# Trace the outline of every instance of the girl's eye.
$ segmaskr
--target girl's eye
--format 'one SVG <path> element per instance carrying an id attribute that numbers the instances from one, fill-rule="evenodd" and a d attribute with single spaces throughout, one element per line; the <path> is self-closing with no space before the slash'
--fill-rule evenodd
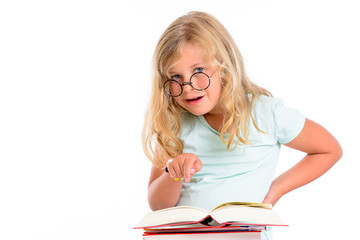
<path id="1" fill-rule="evenodd" d="M 199 67 L 194 70 L 197 72 L 203 72 L 203 68 L 201 67 Z"/>
<path id="2" fill-rule="evenodd" d="M 180 80 L 181 76 L 180 78 L 180 75 L 174 75 L 170 77 L 174 80 Z"/>

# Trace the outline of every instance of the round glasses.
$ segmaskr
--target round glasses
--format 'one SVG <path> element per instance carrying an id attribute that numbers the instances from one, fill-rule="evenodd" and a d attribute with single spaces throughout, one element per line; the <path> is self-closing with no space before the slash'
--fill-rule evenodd
<path id="1" fill-rule="evenodd" d="M 193 74 L 192 74 L 189 82 L 185 82 L 181 84 L 177 81 L 173 79 L 167 80 L 163 85 L 164 90 L 169 96 L 176 97 L 180 96 L 182 94 L 184 86 L 189 85 L 193 88 L 198 91 L 203 91 L 207 89 L 210 85 L 210 78 L 213 76 L 208 76 L 206 73 L 202 72 L 197 72 Z"/>

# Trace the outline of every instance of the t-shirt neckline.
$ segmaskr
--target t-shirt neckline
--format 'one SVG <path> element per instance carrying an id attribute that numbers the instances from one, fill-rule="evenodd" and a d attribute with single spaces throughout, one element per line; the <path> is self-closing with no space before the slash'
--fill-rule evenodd
<path id="1" fill-rule="evenodd" d="M 206 120 L 204 116 L 205 115 L 201 115 L 200 117 L 199 115 L 199 119 L 204 126 L 217 135 L 220 135 L 220 133 L 209 125 L 209 124 Z"/>

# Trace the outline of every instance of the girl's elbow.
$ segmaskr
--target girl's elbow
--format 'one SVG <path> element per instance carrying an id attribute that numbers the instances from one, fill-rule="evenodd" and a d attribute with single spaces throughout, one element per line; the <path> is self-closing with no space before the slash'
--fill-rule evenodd
<path id="1" fill-rule="evenodd" d="M 154 211 L 172 207 L 176 206 L 177 202 L 177 200 L 165 197 L 165 198 L 160 196 L 162 195 L 149 192 L 148 195 L 148 203 L 151 210 Z"/>
<path id="2" fill-rule="evenodd" d="M 337 144 L 336 145 L 332 147 L 331 152 L 333 156 L 334 162 L 336 162 L 340 160 L 343 155 L 343 151 L 341 146 L 337 141 Z"/>
<path id="3" fill-rule="evenodd" d="M 160 207 L 155 204 L 149 201 L 149 206 L 152 211 L 160 210 L 162 208 L 158 208 Z"/>
<path id="4" fill-rule="evenodd" d="M 167 202 L 153 201 L 152 202 L 149 198 L 149 201 L 148 201 L 150 209 L 153 211 L 159 210 L 172 207 L 176 206 L 176 204 L 172 204 Z"/>
<path id="5" fill-rule="evenodd" d="M 337 161 L 340 160 L 343 155 L 343 150 L 341 146 L 339 145 L 338 144 L 338 149 L 336 153 L 336 157 Z"/>

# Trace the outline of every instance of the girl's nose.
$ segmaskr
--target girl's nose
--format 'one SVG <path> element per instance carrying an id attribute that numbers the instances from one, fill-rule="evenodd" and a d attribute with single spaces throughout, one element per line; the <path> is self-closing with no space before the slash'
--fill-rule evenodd
<path id="1" fill-rule="evenodd" d="M 190 83 L 191 82 L 185 82 L 183 85 L 183 91 L 189 91 L 193 90 L 193 88 Z"/>

